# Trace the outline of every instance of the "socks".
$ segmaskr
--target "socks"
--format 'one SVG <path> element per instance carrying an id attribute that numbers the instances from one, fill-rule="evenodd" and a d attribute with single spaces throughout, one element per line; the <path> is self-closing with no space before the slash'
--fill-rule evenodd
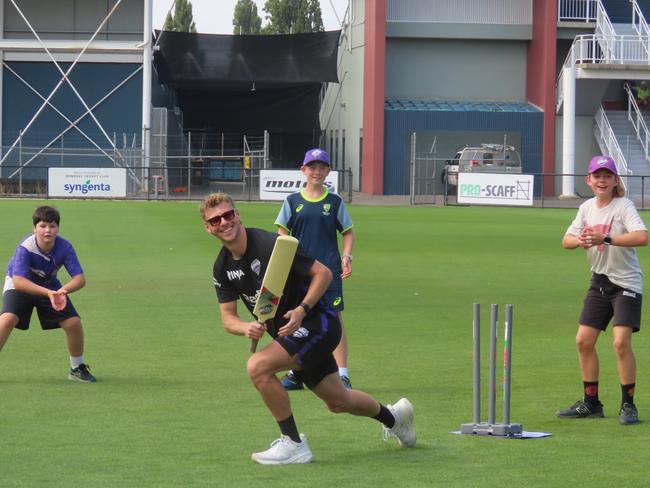
<path id="1" fill-rule="evenodd" d="M 348 370 L 348 368 L 344 368 L 340 367 L 338 368 L 339 374 L 339 375 L 343 377 L 343 376 L 348 377 L 349 377 Z"/>
<path id="2" fill-rule="evenodd" d="M 596 405 L 599 403 L 598 390 L 598 381 L 594 382 L 588 382 L 583 382 L 584 388 L 584 401 L 588 403 Z M 633 384 L 621 385 L 622 398 L 621 403 L 634 404 L 635 383 L 631 383 Z"/>
<path id="3" fill-rule="evenodd" d="M 75 357 L 71 356 L 70 357 L 70 363 L 71 369 L 74 369 L 80 366 L 80 365 L 84 363 L 84 357 L 83 355 Z"/>
<path id="4" fill-rule="evenodd" d="M 627 403 L 632 404 L 634 403 L 635 383 L 631 384 L 625 385 L 621 385 L 622 397 L 622 399 L 621 403 Z"/>
<path id="5" fill-rule="evenodd" d="M 301 439 L 297 429 L 293 415 L 291 415 L 286 419 L 278 422 L 279 427 L 282 434 L 288 436 L 293 441 L 297 443 L 301 443 Z"/>
<path id="6" fill-rule="evenodd" d="M 584 401 L 591 404 L 595 405 L 599 404 L 598 389 L 598 381 L 593 381 L 591 382 L 587 381 L 583 381 L 584 393 Z"/>
<path id="7" fill-rule="evenodd" d="M 388 428 L 392 428 L 395 424 L 395 419 L 389 409 L 380 403 L 380 410 L 377 416 L 372 417 L 377 420 L 383 424 Z"/>

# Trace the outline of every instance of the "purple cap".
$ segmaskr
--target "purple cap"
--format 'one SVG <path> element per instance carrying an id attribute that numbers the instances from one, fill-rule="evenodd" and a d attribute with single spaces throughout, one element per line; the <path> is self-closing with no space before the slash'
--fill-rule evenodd
<path id="1" fill-rule="evenodd" d="M 611 157 L 607 156 L 596 156 L 591 159 L 588 168 L 588 173 L 591 174 L 601 169 L 606 169 L 615 175 L 618 174 L 615 162 Z"/>
<path id="2" fill-rule="evenodd" d="M 330 165 L 330 159 L 328 154 L 325 150 L 317 148 L 309 149 L 305 154 L 304 160 L 302 166 L 308 165 L 309 163 L 317 161 Z"/>

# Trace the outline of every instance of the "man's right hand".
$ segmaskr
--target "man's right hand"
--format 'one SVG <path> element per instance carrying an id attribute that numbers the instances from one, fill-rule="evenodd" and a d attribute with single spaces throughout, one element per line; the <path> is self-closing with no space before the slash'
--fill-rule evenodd
<path id="1" fill-rule="evenodd" d="M 249 322 L 245 335 L 249 338 L 253 340 L 260 340 L 263 336 L 266 331 L 266 326 L 256 321 L 252 322 Z"/>

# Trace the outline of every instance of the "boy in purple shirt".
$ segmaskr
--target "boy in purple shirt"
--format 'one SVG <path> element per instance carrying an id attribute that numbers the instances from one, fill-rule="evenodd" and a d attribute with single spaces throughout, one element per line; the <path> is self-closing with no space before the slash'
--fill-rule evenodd
<path id="1" fill-rule="evenodd" d="M 73 247 L 70 242 L 58 236 L 60 219 L 59 211 L 49 206 L 41 206 L 36 209 L 32 217 L 33 223 L 33 234 L 24 238 L 19 244 L 8 266 L 3 289 L 3 306 L 0 315 L 0 351 L 14 328 L 25 330 L 29 329 L 30 319 L 35 307 L 43 330 L 62 328 L 66 334 L 67 343 L 71 365 L 68 379 L 83 382 L 96 382 L 95 378 L 89 371 L 89 367 L 83 362 L 84 338 L 81 320 L 68 295 L 82 288 L 85 284 L 84 274 Z M 71 278 L 64 286 L 57 278 L 57 272 L 63 265 Z"/>

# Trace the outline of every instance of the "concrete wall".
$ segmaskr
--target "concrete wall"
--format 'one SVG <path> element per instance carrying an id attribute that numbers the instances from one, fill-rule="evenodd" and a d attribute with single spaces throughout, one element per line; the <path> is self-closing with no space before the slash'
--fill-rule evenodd
<path id="1" fill-rule="evenodd" d="M 339 83 L 329 83 L 320 112 L 321 128 L 325 131 L 322 144 L 330 152 L 334 169 L 351 169 L 353 176 L 353 189 L 357 192 L 360 188 L 361 169 L 360 164 L 360 135 L 363 124 L 363 78 L 364 30 L 363 19 L 357 17 L 363 14 L 363 9 L 357 9 L 352 25 L 348 25 L 339 50 L 339 58 L 338 73 Z M 338 144 L 332 140 L 338 136 Z M 334 152 L 337 147 L 339 152 Z"/>
<path id="2" fill-rule="evenodd" d="M 586 174 L 588 163 L 593 156 L 601 153 L 593 132 L 594 120 L 593 116 L 576 116 L 575 135 L 576 139 L 575 152 L 575 170 L 576 174 Z M 562 173 L 562 137 L 563 121 L 562 116 L 556 116 L 556 142 L 555 155 L 556 167 L 555 171 L 558 175 Z M 580 196 L 588 196 L 592 195 L 591 189 L 586 184 L 582 176 L 576 176 L 575 181 L 576 190 Z M 561 180 L 559 176 L 555 181 L 556 189 L 556 193 L 560 193 L 561 185 Z"/>
<path id="3" fill-rule="evenodd" d="M 388 38 L 387 43 L 386 84 L 386 99 L 428 100 L 511 101 L 526 102 L 526 72 L 527 46 L 525 42 L 517 41 L 493 41 L 489 40 L 471 41 L 440 39 L 416 39 Z"/>
<path id="4" fill-rule="evenodd" d="M 464 23 L 476 26 L 492 24 L 513 25 L 531 25 L 533 0 L 395 0 L 387 0 L 387 19 L 389 23 L 398 22 L 424 24 L 429 23 L 460 24 Z"/>

